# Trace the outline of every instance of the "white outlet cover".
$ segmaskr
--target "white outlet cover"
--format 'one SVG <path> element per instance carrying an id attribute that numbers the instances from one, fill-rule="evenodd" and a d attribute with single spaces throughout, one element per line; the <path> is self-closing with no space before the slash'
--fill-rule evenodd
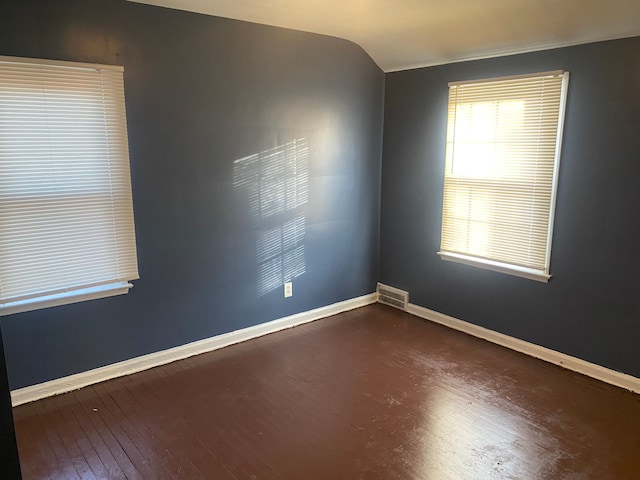
<path id="1" fill-rule="evenodd" d="M 292 296 L 292 282 L 288 282 L 284 284 L 284 297 L 287 298 Z"/>

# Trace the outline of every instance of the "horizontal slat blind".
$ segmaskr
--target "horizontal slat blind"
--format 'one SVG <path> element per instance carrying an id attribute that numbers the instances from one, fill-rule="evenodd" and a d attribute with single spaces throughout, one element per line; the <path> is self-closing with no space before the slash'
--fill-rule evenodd
<path id="1" fill-rule="evenodd" d="M 5 303 L 107 284 L 138 279 L 124 97 L 123 72 L 118 68 L 76 67 L 63 64 L 40 63 L 36 60 L 13 59 L 0 62 L 0 302 Z"/>
<path id="2" fill-rule="evenodd" d="M 458 83 L 450 85 L 445 170 L 441 251 L 494 261 L 548 273 L 556 171 L 565 87 L 568 75 L 560 72 L 532 76 L 507 78 L 475 83 Z"/>

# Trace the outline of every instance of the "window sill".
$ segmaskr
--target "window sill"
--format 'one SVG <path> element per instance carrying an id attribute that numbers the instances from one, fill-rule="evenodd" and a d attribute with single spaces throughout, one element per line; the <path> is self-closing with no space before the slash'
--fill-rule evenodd
<path id="1" fill-rule="evenodd" d="M 120 282 L 111 284 L 77 290 L 39 297 L 5 303 L 0 303 L 0 316 L 4 316 L 24 312 L 57 306 L 80 302 L 88 300 L 103 298 L 122 294 L 126 294 L 133 285 L 127 282 Z"/>
<path id="2" fill-rule="evenodd" d="M 547 283 L 552 276 L 542 271 L 529 268 L 512 265 L 508 264 L 455 253 L 441 251 L 436 253 L 444 260 L 467 265 L 511 275 L 529 279 L 545 283 Z"/>

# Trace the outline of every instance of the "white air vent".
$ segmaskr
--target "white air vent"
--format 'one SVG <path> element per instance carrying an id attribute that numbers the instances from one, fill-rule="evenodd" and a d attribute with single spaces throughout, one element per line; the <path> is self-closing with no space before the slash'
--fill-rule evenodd
<path id="1" fill-rule="evenodd" d="M 378 302 L 397 308 L 404 310 L 407 309 L 409 298 L 408 292 L 379 283 L 377 285 Z"/>

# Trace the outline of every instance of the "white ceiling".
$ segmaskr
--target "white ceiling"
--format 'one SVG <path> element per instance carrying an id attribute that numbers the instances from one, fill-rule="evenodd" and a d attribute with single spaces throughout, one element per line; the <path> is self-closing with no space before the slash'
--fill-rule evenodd
<path id="1" fill-rule="evenodd" d="M 334 36 L 350 40 L 360 45 L 385 72 L 466 60 L 496 56 L 640 35 L 640 0 L 131 0 L 137 2 Z"/>

